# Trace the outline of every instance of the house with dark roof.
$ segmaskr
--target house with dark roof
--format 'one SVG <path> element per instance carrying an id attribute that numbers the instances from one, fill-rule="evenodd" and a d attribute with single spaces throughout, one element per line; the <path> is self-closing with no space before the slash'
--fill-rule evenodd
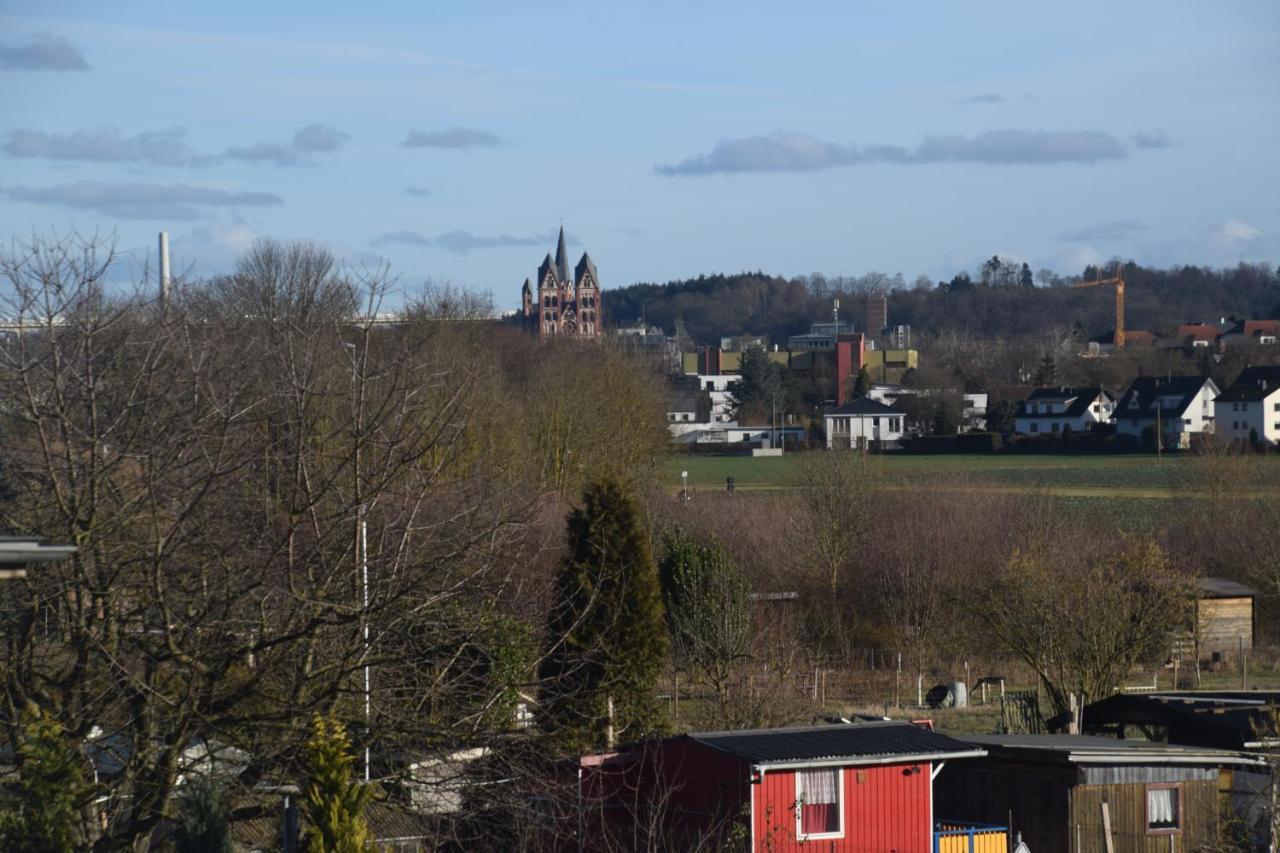
<path id="1" fill-rule="evenodd" d="M 985 735 L 965 737 L 988 754 L 948 766 L 935 788 L 936 809 L 948 813 L 962 812 L 975 818 L 1002 821 L 1036 853 L 1110 853 L 1114 851 L 1222 850 L 1230 829 L 1246 828 L 1254 839 L 1265 839 L 1269 826 L 1265 805 L 1270 771 L 1260 756 L 1211 748 L 1078 735 Z M 1223 815 L 1230 801 L 1235 821 Z"/>
<path id="2" fill-rule="evenodd" d="M 1210 378 L 1181 376 L 1177 377 L 1137 377 L 1116 403 L 1113 414 L 1117 433 L 1153 442 L 1158 431 L 1165 448 L 1189 448 L 1192 434 L 1213 433 L 1214 419 L 1213 403 L 1220 391 Z"/>
<path id="3" fill-rule="evenodd" d="M 1059 434 L 1069 426 L 1073 432 L 1084 432 L 1110 422 L 1114 406 L 1114 398 L 1101 387 L 1043 387 L 1035 389 L 1020 405 L 1015 417 L 1015 432 L 1028 435 Z"/>
<path id="4" fill-rule="evenodd" d="M 1215 434 L 1224 439 L 1239 444 L 1255 442 L 1274 447 L 1280 444 L 1280 365 L 1247 367 L 1237 378 L 1215 401 Z"/>
<path id="5" fill-rule="evenodd" d="M 907 722 L 888 720 L 789 728 L 696 733 L 645 743 L 620 751 L 584 756 L 579 763 L 578 813 L 572 819 L 584 849 L 744 849 L 754 851 L 896 851 L 967 850 L 970 837 L 1006 848 L 1003 826 L 978 827 L 947 819 L 954 815 L 934 813 L 933 794 L 936 778 L 957 763 L 985 755 L 984 749 Z M 637 845 L 639 827 L 646 834 Z"/>
<path id="6" fill-rule="evenodd" d="M 860 397 L 826 412 L 824 416 L 827 449 L 896 448 L 904 436 L 904 414 L 898 410 L 868 397 Z"/>

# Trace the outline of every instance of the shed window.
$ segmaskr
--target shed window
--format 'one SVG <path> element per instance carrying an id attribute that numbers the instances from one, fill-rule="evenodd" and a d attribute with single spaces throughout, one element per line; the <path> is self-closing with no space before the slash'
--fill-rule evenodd
<path id="1" fill-rule="evenodd" d="M 1147 827 L 1149 833 L 1173 833 L 1180 830 L 1180 814 L 1179 789 L 1175 786 L 1147 787 Z"/>
<path id="2" fill-rule="evenodd" d="M 797 789 L 799 834 L 801 838 L 836 837 L 842 835 L 843 824 L 840 771 L 836 769 L 823 769 L 797 772 Z"/>

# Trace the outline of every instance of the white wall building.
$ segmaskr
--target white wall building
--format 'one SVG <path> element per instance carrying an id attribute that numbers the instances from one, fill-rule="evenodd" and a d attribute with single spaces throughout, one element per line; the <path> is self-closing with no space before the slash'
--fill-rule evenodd
<path id="1" fill-rule="evenodd" d="M 1066 388 L 1037 388 L 1027 400 L 1023 401 L 1015 418 L 1015 432 L 1028 435 L 1059 434 L 1069 425 L 1073 432 L 1083 432 L 1110 421 L 1114 407 L 1114 400 L 1106 391 L 1098 387 Z"/>
<path id="2" fill-rule="evenodd" d="M 845 449 L 867 447 L 896 447 L 904 436 L 904 417 L 902 413 L 873 399 L 863 396 L 824 414 L 827 449 Z"/>
<path id="3" fill-rule="evenodd" d="M 1117 434 L 1128 435 L 1140 440 L 1147 440 L 1154 435 L 1158 423 L 1165 447 L 1190 448 L 1191 435 L 1214 432 L 1214 402 L 1220 391 L 1211 379 L 1200 377 L 1139 377 L 1133 381 L 1117 403 L 1113 413 Z"/>
<path id="4" fill-rule="evenodd" d="M 1244 443 L 1255 439 L 1271 446 L 1280 445 L 1280 366 L 1256 366 L 1245 369 L 1231 386 L 1215 399 L 1215 431 L 1218 436 L 1230 441 Z"/>

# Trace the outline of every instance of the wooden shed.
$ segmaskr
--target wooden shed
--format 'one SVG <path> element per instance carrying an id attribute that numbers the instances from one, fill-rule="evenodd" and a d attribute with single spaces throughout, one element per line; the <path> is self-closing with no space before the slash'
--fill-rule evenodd
<path id="1" fill-rule="evenodd" d="M 1243 584 L 1225 578 L 1207 577 L 1198 580 L 1198 592 L 1195 604 L 1195 639 L 1198 659 L 1210 659 L 1216 654 L 1228 657 L 1236 655 L 1242 648 L 1247 651 L 1253 650 L 1255 635 L 1255 599 L 1258 594 L 1256 590 Z"/>
<path id="2" fill-rule="evenodd" d="M 576 818 L 584 849 L 742 849 L 780 853 L 818 850 L 833 853 L 1005 850 L 1007 836 L 1002 826 L 975 826 L 963 821 L 968 816 L 952 812 L 935 816 L 933 790 L 939 772 L 985 754 L 984 749 L 903 721 L 881 721 L 776 729 L 697 733 L 641 744 L 624 751 L 584 757 L 580 763 L 580 815 Z"/>
<path id="3" fill-rule="evenodd" d="M 937 809 L 963 813 L 979 820 L 1001 819 L 1037 853 L 1108 853 L 1114 851 L 1165 853 L 1205 849 L 1219 841 L 1236 771 L 1254 775 L 1267 769 L 1260 757 L 1229 751 L 1076 735 L 992 735 L 967 738 L 988 751 L 988 756 L 954 764 L 940 780 L 935 793 Z"/>

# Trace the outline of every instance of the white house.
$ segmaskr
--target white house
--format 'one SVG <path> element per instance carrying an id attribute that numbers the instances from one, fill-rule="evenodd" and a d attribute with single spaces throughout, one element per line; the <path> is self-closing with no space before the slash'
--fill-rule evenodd
<path id="1" fill-rule="evenodd" d="M 904 417 L 901 412 L 867 397 L 861 397 L 825 413 L 826 440 L 828 449 L 845 449 L 871 446 L 894 447 L 901 441 L 904 433 Z"/>
<path id="2" fill-rule="evenodd" d="M 1145 440 L 1154 435 L 1158 421 L 1164 447 L 1189 448 L 1192 434 L 1214 433 L 1214 401 L 1220 391 L 1211 379 L 1200 377 L 1139 377 L 1134 380 L 1116 404 L 1114 415 L 1117 434 L 1128 435 L 1140 440 Z"/>
<path id="3" fill-rule="evenodd" d="M 711 402 L 710 418 L 712 423 L 729 424 L 734 422 L 734 404 L 732 388 L 741 378 L 739 374 L 697 374 L 696 378 L 699 388 L 709 394 Z"/>
<path id="4" fill-rule="evenodd" d="M 1248 442 L 1254 439 L 1271 446 L 1280 445 L 1280 366 L 1253 366 L 1245 369 L 1230 387 L 1221 393 L 1215 401 L 1215 426 L 1217 435 L 1232 442 Z"/>
<path id="5" fill-rule="evenodd" d="M 1056 388 L 1038 388 L 1022 403 L 1015 417 L 1015 432 L 1032 435 L 1060 433 L 1069 426 L 1073 432 L 1083 432 L 1109 422 L 1114 408 L 1114 400 L 1106 391 L 1098 387 L 1084 387 L 1074 388 L 1060 387 Z"/>

